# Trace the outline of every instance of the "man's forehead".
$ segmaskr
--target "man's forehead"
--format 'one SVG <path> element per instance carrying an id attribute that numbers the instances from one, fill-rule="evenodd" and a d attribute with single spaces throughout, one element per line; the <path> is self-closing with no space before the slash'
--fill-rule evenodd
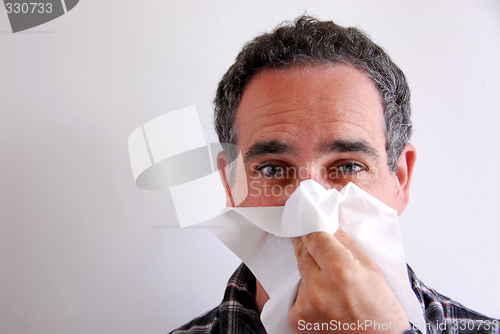
<path id="1" fill-rule="evenodd" d="M 345 134 L 359 132 L 370 132 L 371 137 L 376 131 L 385 136 L 384 132 L 383 109 L 380 95 L 371 79 L 358 70 L 346 65 L 325 66 L 318 65 L 313 67 L 298 67 L 282 70 L 264 70 L 255 77 L 246 88 L 239 106 L 236 119 L 236 127 L 239 139 L 245 138 L 243 145 L 262 140 L 291 138 L 305 132 L 314 136 L 318 135 L 327 128 Z M 329 138 L 318 138 L 319 141 L 326 142 Z"/>

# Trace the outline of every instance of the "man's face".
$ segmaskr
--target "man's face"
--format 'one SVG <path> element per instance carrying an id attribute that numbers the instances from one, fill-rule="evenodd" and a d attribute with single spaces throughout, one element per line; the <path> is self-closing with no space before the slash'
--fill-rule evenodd
<path id="1" fill-rule="evenodd" d="M 265 70 L 254 77 L 245 90 L 237 111 L 236 126 L 245 172 L 237 172 L 231 191 L 234 197 L 238 197 L 238 190 L 244 182 L 248 186 L 248 195 L 238 206 L 282 206 L 302 180 L 313 179 L 328 189 L 335 188 L 339 190 L 348 183 L 352 182 L 401 213 L 406 204 L 400 209 L 398 190 L 400 185 L 397 174 L 391 174 L 387 163 L 386 142 L 384 130 L 383 108 L 380 95 L 372 81 L 362 72 L 344 64 L 331 66 L 319 65 L 304 67 L 295 67 L 283 70 Z"/>

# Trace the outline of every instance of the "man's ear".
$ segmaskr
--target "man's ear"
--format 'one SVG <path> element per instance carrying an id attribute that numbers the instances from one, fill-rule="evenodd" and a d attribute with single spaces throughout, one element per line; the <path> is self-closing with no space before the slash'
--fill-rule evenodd
<path id="1" fill-rule="evenodd" d="M 413 144 L 409 143 L 405 148 L 399 158 L 398 163 L 398 170 L 396 173 L 398 184 L 397 195 L 397 209 L 398 215 L 401 215 L 407 207 L 410 197 L 410 186 L 417 155 L 416 150 Z"/>
<path id="2" fill-rule="evenodd" d="M 217 154 L 217 165 L 220 177 L 224 187 L 226 195 L 226 207 L 235 207 L 234 202 L 232 195 L 232 186 L 230 180 L 230 170 L 229 161 L 224 152 L 222 151 Z"/>

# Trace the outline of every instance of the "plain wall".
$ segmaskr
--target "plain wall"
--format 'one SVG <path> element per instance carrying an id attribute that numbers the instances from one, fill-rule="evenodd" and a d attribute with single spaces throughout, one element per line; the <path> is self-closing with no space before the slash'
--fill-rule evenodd
<path id="1" fill-rule="evenodd" d="M 193 104 L 197 107 L 208 142 L 214 139 L 211 103 L 218 81 L 246 41 L 286 19 L 291 19 L 304 12 L 342 24 L 360 27 L 388 51 L 407 76 L 412 90 L 415 134 L 413 141 L 419 151 L 410 205 L 400 220 L 408 262 L 427 285 L 487 315 L 500 317 L 500 242 L 500 193 L 499 189 L 500 89 L 500 2 L 494 1 L 163 1 L 83 0 L 67 15 L 23 33 L 11 34 L 5 10 L 0 7 L 0 333 L 165 333 L 219 304 L 226 282 L 240 262 L 210 232 L 200 229 L 180 230 L 168 191 L 145 191 L 134 186 L 128 155 L 127 138 L 134 129 L 157 116 Z"/>

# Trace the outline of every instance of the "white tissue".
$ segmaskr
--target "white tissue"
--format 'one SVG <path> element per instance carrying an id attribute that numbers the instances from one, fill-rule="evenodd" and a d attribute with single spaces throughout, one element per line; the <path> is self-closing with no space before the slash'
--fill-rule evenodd
<path id="1" fill-rule="evenodd" d="M 290 237 L 296 237 L 319 231 L 335 233 L 339 226 L 377 263 L 405 311 L 410 322 L 414 324 L 424 324 L 423 312 L 409 282 L 396 211 L 351 183 L 346 186 L 339 192 L 333 189 L 327 190 L 313 180 L 307 180 L 302 182 L 283 207 L 235 208 L 226 208 L 223 214 L 211 220 L 208 225 L 213 233 L 250 268 L 270 297 L 262 310 L 261 319 L 269 334 L 294 333 L 287 323 L 287 316 L 295 298 L 300 276 Z"/>

